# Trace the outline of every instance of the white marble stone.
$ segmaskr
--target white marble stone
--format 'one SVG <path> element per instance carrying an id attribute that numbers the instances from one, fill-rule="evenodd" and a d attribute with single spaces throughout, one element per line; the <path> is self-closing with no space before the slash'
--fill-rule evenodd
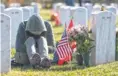
<path id="1" fill-rule="evenodd" d="M 2 13 L 0 15 L 0 25 L 1 23 L 0 28 L 0 38 L 1 36 L 0 40 L 1 44 L 0 45 L 0 69 L 1 67 L 0 72 L 1 73 L 5 73 L 10 71 L 11 69 L 10 56 L 10 30 L 11 32 L 10 28 L 11 24 L 11 20 L 10 17 Z"/>
<path id="2" fill-rule="evenodd" d="M 22 7 L 23 13 L 23 21 L 24 21 L 28 20 L 31 15 L 30 9 L 26 8 L 27 7 Z"/>
<path id="3" fill-rule="evenodd" d="M 99 4 L 95 4 L 93 7 L 92 13 L 93 12 L 97 12 L 101 10 L 101 6 Z"/>
<path id="4" fill-rule="evenodd" d="M 32 9 L 27 6 L 24 6 L 26 7 L 22 7 L 28 9 L 30 13 L 30 16 L 32 16 Z"/>
<path id="5" fill-rule="evenodd" d="M 65 26 L 65 24 L 68 25 L 70 21 L 71 16 L 70 13 L 70 8 L 67 6 L 62 6 L 61 8 L 60 6 L 59 15 L 60 21 L 63 26 Z"/>
<path id="6" fill-rule="evenodd" d="M 112 6 L 118 8 L 118 4 L 116 3 L 111 3 L 110 6 Z"/>
<path id="7" fill-rule="evenodd" d="M 23 20 L 23 12 L 21 8 L 17 8 L 14 7 L 10 8 L 5 9 L 5 11 L 4 12 L 11 17 L 11 22 L 12 20 L 11 25 L 11 45 L 13 49 L 15 46 L 15 44 L 17 32 L 19 25 Z"/>
<path id="8" fill-rule="evenodd" d="M 27 7 L 30 11 L 30 15 L 31 17 L 34 13 L 34 8 L 31 6 L 25 6 L 26 9 Z"/>
<path id="9" fill-rule="evenodd" d="M 91 57 L 90 61 L 91 65 L 95 65 L 102 64 L 115 61 L 115 39 L 116 41 L 115 37 L 116 38 L 115 34 L 116 36 L 115 28 L 116 30 L 115 23 L 116 17 L 112 12 L 106 11 L 100 11 L 102 12 L 93 13 L 93 22 L 94 20 L 92 27 L 92 36 L 91 36 L 95 41 L 93 44 L 95 45 L 95 49 L 94 47 L 91 53 Z"/>
<path id="10" fill-rule="evenodd" d="M 31 5 L 34 9 L 34 14 L 40 15 L 39 14 L 39 12 L 38 3 L 34 2 L 32 2 Z"/>
<path id="11" fill-rule="evenodd" d="M 87 3 L 83 6 L 86 8 L 87 8 L 88 12 L 88 19 L 90 19 L 92 13 L 93 5 L 91 3 Z"/>
<path id="12" fill-rule="evenodd" d="M 53 6 L 53 10 L 56 12 L 58 12 L 60 7 L 64 5 L 63 3 L 54 3 Z"/>
<path id="13" fill-rule="evenodd" d="M 71 9 L 71 13 L 73 18 L 74 25 L 80 25 L 78 24 L 82 25 L 87 26 L 88 18 L 88 12 L 86 8 L 84 7 L 76 7 Z"/>
<path id="14" fill-rule="evenodd" d="M 117 13 L 117 11 L 116 7 L 112 6 L 108 6 L 107 9 L 109 11 L 115 14 Z"/>
<path id="15" fill-rule="evenodd" d="M 0 12 L 3 13 L 5 8 L 5 5 L 4 4 L 0 4 Z"/>

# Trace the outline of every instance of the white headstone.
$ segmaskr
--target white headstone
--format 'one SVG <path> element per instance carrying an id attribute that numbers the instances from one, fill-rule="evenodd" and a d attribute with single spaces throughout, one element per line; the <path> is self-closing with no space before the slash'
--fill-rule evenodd
<path id="1" fill-rule="evenodd" d="M 31 15 L 30 9 L 26 8 L 27 7 L 22 7 L 23 13 L 23 21 L 24 21 L 28 20 Z"/>
<path id="2" fill-rule="evenodd" d="M 0 12 L 2 12 L 3 14 L 5 7 L 5 5 L 4 4 L 0 4 Z"/>
<path id="3" fill-rule="evenodd" d="M 24 6 L 29 9 L 31 14 L 30 16 L 32 16 L 34 13 L 34 8 L 31 6 Z"/>
<path id="4" fill-rule="evenodd" d="M 60 7 L 64 5 L 63 3 L 54 3 L 53 6 L 53 10 L 57 12 L 58 12 Z"/>
<path id="5" fill-rule="evenodd" d="M 93 18 L 92 33 L 92 37 L 95 41 L 94 43 L 95 47 L 93 51 L 92 49 L 91 55 L 91 59 L 90 61 L 92 65 L 95 65 L 102 64 L 115 61 L 115 48 L 116 32 L 115 33 L 116 27 L 115 23 L 116 19 L 116 16 L 112 13 L 108 11 L 101 11 L 103 12 L 95 13 L 93 14 Z"/>
<path id="6" fill-rule="evenodd" d="M 5 13 L 10 16 L 12 21 L 11 26 L 11 45 L 13 49 L 15 46 L 15 44 L 17 32 L 19 25 L 23 20 L 23 12 L 21 8 L 16 8 L 12 7 L 14 8 L 9 8 L 5 9 Z"/>
<path id="7" fill-rule="evenodd" d="M 86 9 L 87 7 L 88 13 L 88 18 L 92 17 L 91 16 L 93 7 L 92 4 L 88 3 L 87 2 L 84 6 Z"/>
<path id="8" fill-rule="evenodd" d="M 11 29 L 10 31 L 11 22 L 10 17 L 5 14 L 1 13 L 0 16 L 0 38 L 1 36 L 0 41 L 0 66 L 1 70 L 0 68 L 0 73 L 5 73 L 10 71 L 11 69 L 10 53 L 10 33 Z"/>
<path id="9" fill-rule="evenodd" d="M 117 8 L 118 6 L 118 4 L 116 3 L 112 3 L 109 5 Z"/>
<path id="10" fill-rule="evenodd" d="M 112 6 L 108 6 L 107 9 L 109 11 L 115 14 L 117 13 L 117 9 L 116 8 Z"/>
<path id="11" fill-rule="evenodd" d="M 66 25 L 64 24 L 68 25 L 71 17 L 70 14 L 70 8 L 66 6 L 62 6 L 59 11 L 59 15 L 61 24 L 64 25 Z"/>
<path id="12" fill-rule="evenodd" d="M 39 12 L 38 3 L 32 2 L 31 4 L 33 8 L 34 6 L 34 14 L 37 14 L 38 16 Z"/>
<path id="13" fill-rule="evenodd" d="M 80 25 L 78 24 L 83 25 L 87 26 L 88 18 L 88 12 L 86 8 L 84 7 L 76 7 L 72 9 L 71 8 L 71 12 L 73 17 L 74 25 Z"/>
<path id="14" fill-rule="evenodd" d="M 27 6 L 24 6 L 26 7 L 22 7 L 28 9 L 30 13 L 30 16 L 32 16 L 32 9 Z"/>
<path id="15" fill-rule="evenodd" d="M 97 4 L 93 6 L 93 8 L 92 12 L 97 12 L 101 10 L 101 6 L 98 4 Z"/>

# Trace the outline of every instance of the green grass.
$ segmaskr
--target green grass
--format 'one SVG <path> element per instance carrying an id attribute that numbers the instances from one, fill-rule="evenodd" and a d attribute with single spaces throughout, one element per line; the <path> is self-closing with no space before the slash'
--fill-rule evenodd
<path id="1" fill-rule="evenodd" d="M 11 72 L 4 74 L 1 75 L 4 76 L 118 76 L 118 61 L 115 62 L 106 64 L 96 66 L 86 67 L 82 66 L 78 66 L 75 64 L 67 64 L 62 66 L 54 65 L 50 67 L 52 68 L 48 69 L 44 69 L 40 68 L 41 69 L 32 69 L 31 67 L 25 68 L 27 67 L 12 67 Z M 59 41 L 61 37 L 61 35 L 63 31 L 64 30 L 62 26 L 55 27 L 54 24 L 56 23 L 52 22 L 51 23 L 52 25 L 55 38 L 56 41 Z M 49 20 L 50 18 L 50 14 L 49 16 L 50 10 L 46 9 L 41 9 L 40 12 L 41 12 L 40 14 L 43 18 L 45 20 Z M 12 49 L 11 52 L 11 57 L 14 57 L 15 51 L 15 49 Z M 50 56 L 51 59 L 53 56 L 53 54 L 48 55 Z"/>
<path id="2" fill-rule="evenodd" d="M 49 69 L 38 69 L 26 68 L 28 69 L 21 68 L 17 67 L 19 68 L 12 68 L 12 71 L 6 74 L 1 75 L 4 76 L 101 76 L 99 75 L 104 76 L 118 76 L 118 62 L 114 62 L 112 63 L 106 64 L 95 66 L 88 68 L 87 68 L 83 66 L 79 67 L 81 66 L 72 65 L 72 69 L 71 70 L 71 66 L 70 64 L 61 66 L 53 66 Z"/>

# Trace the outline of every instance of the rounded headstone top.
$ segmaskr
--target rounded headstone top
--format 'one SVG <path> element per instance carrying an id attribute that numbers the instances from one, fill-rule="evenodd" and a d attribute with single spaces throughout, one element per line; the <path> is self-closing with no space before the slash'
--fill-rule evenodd
<path id="1" fill-rule="evenodd" d="M 5 11 L 15 10 L 19 10 L 22 11 L 22 9 L 20 8 L 13 7 L 11 8 L 6 8 Z"/>
<path id="2" fill-rule="evenodd" d="M 9 18 L 10 20 L 10 16 L 4 13 L 0 13 L 0 16 L 4 16 Z"/>
<path id="3" fill-rule="evenodd" d="M 69 10 L 71 8 L 68 6 L 62 6 L 61 5 L 60 10 Z"/>

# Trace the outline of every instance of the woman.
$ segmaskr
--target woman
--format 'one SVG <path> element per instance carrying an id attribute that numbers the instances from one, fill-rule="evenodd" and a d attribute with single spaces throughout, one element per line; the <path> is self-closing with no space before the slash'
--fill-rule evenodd
<path id="1" fill-rule="evenodd" d="M 20 24 L 17 35 L 16 42 L 16 47 L 15 62 L 21 64 L 31 64 L 33 66 L 39 66 L 46 67 L 50 67 L 51 63 L 49 59 L 48 58 L 48 51 L 50 48 L 51 46 L 51 50 L 53 50 L 55 48 L 54 43 L 54 41 L 52 31 L 50 24 L 46 21 L 44 22 L 40 16 L 34 15 L 30 17 L 28 21 L 25 21 Z M 49 38 L 50 38 L 50 42 L 46 39 Z M 50 47 L 48 47 L 48 45 L 49 43 L 51 45 L 49 45 Z M 47 29 L 48 27 L 48 31 Z"/>

